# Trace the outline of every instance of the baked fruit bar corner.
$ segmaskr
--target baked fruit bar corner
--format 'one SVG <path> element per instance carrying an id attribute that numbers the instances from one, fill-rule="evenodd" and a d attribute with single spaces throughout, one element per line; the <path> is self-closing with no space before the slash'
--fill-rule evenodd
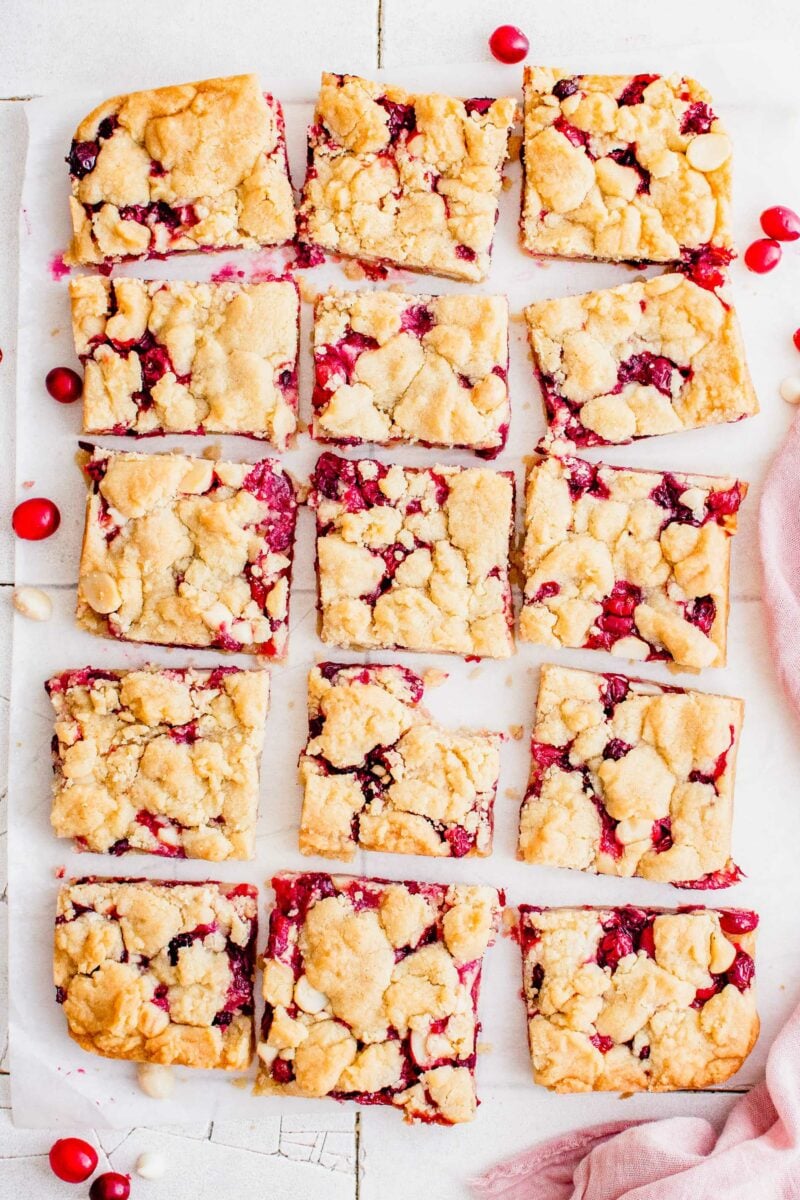
<path id="1" fill-rule="evenodd" d="M 313 473 L 309 504 L 316 511 L 318 579 L 322 642 L 353 648 L 397 648 L 499 658 L 508 657 L 513 650 L 509 555 L 514 509 L 514 475 L 485 468 L 388 466 L 371 460 L 348 460 L 331 453 L 321 454 Z"/>
<path id="2" fill-rule="evenodd" d="M 570 457 L 552 456 L 533 462 L 527 478 L 523 557 L 524 592 L 520 623 L 521 639 L 546 645 L 598 649 L 635 660 L 662 659 L 689 670 L 725 665 L 729 600 L 730 550 L 747 484 L 734 479 L 610 467 Z"/>
<path id="3" fill-rule="evenodd" d="M 475 1071 L 478 1031 L 477 1006 L 483 955 L 494 938 L 504 897 L 491 887 L 400 882 L 329 875 L 283 873 L 272 880 L 275 896 L 264 960 L 263 988 L 266 1005 L 258 1048 L 257 1093 L 330 1098 L 399 1107 L 406 1120 L 450 1125 L 471 1120 L 476 1111 Z"/>
<path id="4" fill-rule="evenodd" d="M 689 888 L 718 888 L 737 883 L 741 874 L 730 858 L 736 759 L 745 704 L 736 698 L 691 691 L 616 674 L 598 674 L 546 664 L 542 669 L 531 748 L 531 775 L 520 818 L 519 857 L 529 863 L 643 878 Z"/>
<path id="5" fill-rule="evenodd" d="M 491 459 L 504 448 L 510 419 L 508 387 L 508 303 L 505 297 L 462 294 L 440 295 L 413 295 L 387 291 L 344 291 L 333 289 L 318 297 L 315 307 L 314 336 L 315 373 L 313 437 L 348 444 L 370 442 L 381 444 L 418 441 L 425 445 L 465 448 Z"/>
<path id="6" fill-rule="evenodd" d="M 735 312 L 716 292 L 699 286 L 680 273 L 670 273 L 651 279 L 582 295 L 542 301 L 529 306 L 525 311 L 531 348 L 543 395 L 549 441 L 582 446 L 628 442 L 634 439 L 742 419 L 758 413 L 758 403 L 747 367 L 743 342 Z"/>
<path id="7" fill-rule="evenodd" d="M 401 89 L 371 82 L 356 76 L 323 73 L 314 121 L 309 130 L 308 167 L 299 214 L 298 233 L 302 240 L 346 256 L 471 281 L 482 281 L 488 272 L 498 206 L 502 170 L 517 106 L 515 98 L 463 100 L 438 94 L 413 95 Z"/>
<path id="8" fill-rule="evenodd" d="M 299 838 L 301 852 L 351 861 L 358 849 L 448 857 L 485 856 L 491 853 L 494 805 L 500 766 L 501 734 L 446 729 L 433 720 L 422 705 L 424 681 L 418 674 L 398 665 L 322 663 L 310 669 L 308 685 L 309 740 L 299 762 L 304 796 Z"/>
<path id="9" fill-rule="evenodd" d="M 51 821 L 56 836 L 74 838 L 78 849 L 117 855 L 133 852 L 219 861 L 254 857 L 259 787 L 259 764 L 271 682 L 266 670 L 247 671 L 234 667 L 107 670 L 86 668 L 56 674 L 45 685 L 55 711 L 54 762 L 54 798 Z"/>
<path id="10" fill-rule="evenodd" d="M 84 365 L 83 422 L 84 432 L 137 436 L 177 433 L 240 434 L 268 441 L 283 451 L 291 441 L 297 425 L 298 392 L 297 373 L 300 304 L 296 283 L 284 278 L 248 284 L 233 282 L 144 281 L 132 278 L 107 279 L 83 275 L 70 280 L 73 332 L 76 351 Z"/>
<path id="11" fill-rule="evenodd" d="M 143 257 L 162 257 L 176 252 L 269 246 L 290 242 L 295 233 L 295 213 L 285 145 L 283 112 L 278 101 L 262 93 L 255 75 L 243 75 L 161 88 L 113 97 L 94 109 L 77 127 L 68 156 L 72 193 L 70 200 L 73 237 L 65 262 L 72 265 L 106 264 Z"/>
<path id="12" fill-rule="evenodd" d="M 529 1042 L 535 1082 L 557 1092 L 619 1091 L 623 1093 L 705 1088 L 723 1083 L 738 1071 L 755 1044 L 759 1030 L 754 981 L 756 913 L 737 909 L 668 911 L 627 907 L 542 909 L 524 905 L 519 910 L 523 971 L 523 992 L 527 1010 Z"/>
<path id="13" fill-rule="evenodd" d="M 526 67 L 524 78 L 524 172 L 521 235 L 523 247 L 532 254 L 632 262 L 681 263 L 698 281 L 713 286 L 733 256 L 731 225 L 732 142 L 711 106 L 711 97 L 696 81 L 677 75 L 574 75 L 550 68 Z"/>
<path id="14" fill-rule="evenodd" d="M 61 1005 L 71 1037 L 86 1051 L 111 1058 L 208 1068 L 244 1069 L 250 1064 L 254 1047 L 254 980 L 257 928 L 257 889 L 247 884 L 181 883 L 88 877 L 69 881 L 59 892 L 55 930 L 54 975 L 57 1002 Z"/>
<path id="15" fill-rule="evenodd" d="M 130 641 L 244 652 L 281 660 L 287 652 L 289 591 L 297 505 L 291 480 L 272 459 L 253 464 L 213 461 L 181 455 L 124 453 L 89 446 L 83 468 L 89 485 L 83 546 L 79 570 L 77 616 L 80 626 L 100 635 Z"/>

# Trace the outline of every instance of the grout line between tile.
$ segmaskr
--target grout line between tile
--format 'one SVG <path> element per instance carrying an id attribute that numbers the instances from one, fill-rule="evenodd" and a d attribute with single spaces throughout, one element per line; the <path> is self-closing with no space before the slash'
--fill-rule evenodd
<path id="1" fill-rule="evenodd" d="M 380 70 L 383 66 L 384 52 L 384 28 L 383 19 L 384 15 L 383 6 L 383 0 L 377 0 L 377 66 Z"/>

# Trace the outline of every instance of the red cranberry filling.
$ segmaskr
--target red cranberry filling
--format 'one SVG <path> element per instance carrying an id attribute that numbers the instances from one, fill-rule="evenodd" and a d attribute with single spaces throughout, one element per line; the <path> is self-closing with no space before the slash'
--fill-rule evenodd
<path id="1" fill-rule="evenodd" d="M 636 144 L 631 144 L 626 147 L 613 150 L 606 157 L 616 162 L 622 166 L 634 169 L 639 176 L 640 181 L 637 190 L 638 194 L 650 192 L 650 173 L 641 165 L 636 156 Z"/>
<path id="2" fill-rule="evenodd" d="M 576 127 L 564 118 L 563 115 L 559 115 L 553 123 L 553 127 L 564 136 L 574 146 L 584 149 L 590 157 L 594 157 L 589 148 L 589 133 Z"/>
<path id="3" fill-rule="evenodd" d="M 716 119 L 715 115 L 707 103 L 698 101 L 690 104 L 685 111 L 681 120 L 680 131 L 682 135 L 695 134 L 704 134 L 709 132 L 712 124 Z"/>
<path id="4" fill-rule="evenodd" d="M 678 373 L 683 382 L 689 380 L 692 374 L 691 368 L 678 366 L 671 359 L 646 351 L 632 356 L 619 366 L 617 384 L 612 394 L 617 394 L 628 384 L 635 383 L 641 386 L 653 386 L 663 395 L 672 398 L 673 373 Z"/>
<path id="5" fill-rule="evenodd" d="M 685 619 L 708 637 L 716 619 L 716 604 L 712 596 L 704 596 L 686 603 L 684 610 Z"/>
<path id="6" fill-rule="evenodd" d="M 587 648 L 608 650 L 618 639 L 628 636 L 638 636 L 634 616 L 635 609 L 642 601 L 642 590 L 626 581 L 618 581 L 610 594 L 602 600 L 602 611 L 595 623 L 596 631 L 592 632 L 586 642 Z"/>
<path id="7" fill-rule="evenodd" d="M 541 585 L 532 598 L 526 602 L 530 604 L 535 604 L 543 601 L 560 593 L 560 585 L 554 581 L 548 581 Z"/>
<path id="8" fill-rule="evenodd" d="M 622 675 L 607 673 L 602 677 L 606 680 L 601 693 L 601 699 L 606 716 L 611 717 L 616 706 L 627 698 L 630 690 L 630 681 Z"/>
<path id="9" fill-rule="evenodd" d="M 673 843 L 671 832 L 671 817 L 667 817 L 653 822 L 651 833 L 651 837 L 653 848 L 656 853 L 661 853 L 667 851 L 672 847 Z"/>
<path id="10" fill-rule="evenodd" d="M 614 973 L 621 958 L 641 950 L 652 957 L 653 953 L 653 917 L 644 910 L 628 907 L 613 911 L 603 922 L 604 935 L 599 944 L 597 954 L 598 966 L 609 967 Z"/>
<path id="11" fill-rule="evenodd" d="M 380 491 L 379 483 L 386 475 L 388 468 L 382 464 L 370 464 L 375 471 L 375 476 L 365 479 L 358 469 L 358 464 L 328 452 L 321 455 L 316 464 L 312 478 L 313 487 L 325 497 L 343 503 L 348 512 L 358 512 L 374 505 L 388 503 L 387 497 Z"/>
<path id="12" fill-rule="evenodd" d="M 693 770 L 689 776 L 689 781 L 712 785 L 717 790 L 717 782 L 724 773 L 727 766 L 727 759 L 729 752 L 733 745 L 735 738 L 735 731 L 733 726 L 730 726 L 730 741 L 728 747 L 718 756 L 710 773 L 705 773 L 698 770 Z"/>
<path id="13" fill-rule="evenodd" d="M 752 931 L 757 928 L 759 921 L 758 913 L 748 910 L 729 910 L 719 912 L 720 926 L 725 933 L 736 935 Z"/>
<path id="14" fill-rule="evenodd" d="M 420 339 L 428 333 L 436 323 L 433 313 L 427 306 L 421 304 L 408 307 L 403 314 L 401 321 L 401 330 L 413 334 Z"/>
<path id="15" fill-rule="evenodd" d="M 624 848 L 617 838 L 616 830 L 618 822 L 612 819 L 598 795 L 592 794 L 592 800 L 600 818 L 601 826 L 599 845 L 600 852 L 607 854 L 615 860 L 621 858 L 624 852 Z"/>
<path id="16" fill-rule="evenodd" d="M 379 342 L 374 338 L 350 330 L 334 345 L 324 345 L 315 351 L 315 365 L 317 385 L 328 392 L 334 390 L 330 385 L 331 378 L 336 380 L 336 386 L 340 386 L 342 381 L 347 384 L 351 384 L 356 361 L 365 350 L 377 349 Z"/>
<path id="17" fill-rule="evenodd" d="M 399 139 L 401 132 L 405 131 L 408 135 L 416 131 L 416 114 L 413 104 L 403 104 L 389 100 L 385 95 L 377 99 L 376 103 L 380 105 L 388 114 L 387 126 L 389 134 L 390 142 L 394 143 Z"/>
<path id="18" fill-rule="evenodd" d="M 685 274 L 688 278 L 699 286 L 712 291 L 722 286 L 726 281 L 725 269 L 731 262 L 735 256 L 733 251 L 724 247 L 707 244 L 696 248 L 682 247 L 681 262 L 676 269 Z"/>
<path id="19" fill-rule="evenodd" d="M 193 744 L 199 736 L 199 730 L 197 721 L 193 720 L 187 724 L 180 726 L 174 726 L 168 729 L 168 734 L 171 740 L 179 744 Z"/>
<path id="20" fill-rule="evenodd" d="M 450 847 L 451 855 L 458 858 L 465 856 L 471 851 L 475 843 L 475 836 L 460 826 L 453 826 L 446 829 L 444 833 L 445 838 Z"/>
<path id="21" fill-rule="evenodd" d="M 477 256 L 475 250 L 463 244 L 456 245 L 454 253 L 460 259 L 467 261 L 474 261 Z"/>
<path id="22" fill-rule="evenodd" d="M 589 1040 L 602 1054 L 606 1054 L 613 1048 L 614 1044 L 613 1039 L 605 1035 L 595 1034 L 590 1036 Z"/>
<path id="23" fill-rule="evenodd" d="M 655 74 L 640 74 L 633 77 L 616 100 L 619 107 L 637 105 L 643 103 L 644 91 L 648 86 L 660 77 Z"/>
<path id="24" fill-rule="evenodd" d="M 744 877 L 740 868 L 731 862 L 728 866 L 715 872 L 709 873 L 699 879 L 692 881 L 673 882 L 673 886 L 684 889 L 703 890 L 718 890 L 737 884 Z"/>
<path id="25" fill-rule="evenodd" d="M 604 760 L 610 760 L 617 761 L 629 753 L 632 748 L 631 745 L 618 738 L 612 738 L 604 748 L 602 756 Z"/>
<path id="26" fill-rule="evenodd" d="M 561 101 L 576 93 L 579 89 L 578 77 L 570 77 L 559 80 L 555 83 L 552 90 L 554 95 Z"/>
<path id="27" fill-rule="evenodd" d="M 464 101 L 465 109 L 468 115 L 486 115 L 494 102 L 494 98 L 479 97 L 481 98 L 471 98 Z"/>
<path id="28" fill-rule="evenodd" d="M 701 1008 L 713 996 L 722 990 L 727 984 L 731 984 L 741 992 L 745 992 L 749 988 L 755 973 L 755 965 L 752 957 L 743 950 L 737 946 L 735 958 L 729 969 L 724 973 L 717 975 L 712 974 L 712 985 L 698 990 L 692 1003 L 692 1008 Z"/>
<path id="29" fill-rule="evenodd" d="M 586 494 L 592 495 L 599 499 L 606 499 L 610 497 L 609 489 L 600 477 L 600 465 L 590 463 L 582 459 L 574 458 L 563 458 L 562 463 L 565 470 L 571 498 L 575 500 Z"/>

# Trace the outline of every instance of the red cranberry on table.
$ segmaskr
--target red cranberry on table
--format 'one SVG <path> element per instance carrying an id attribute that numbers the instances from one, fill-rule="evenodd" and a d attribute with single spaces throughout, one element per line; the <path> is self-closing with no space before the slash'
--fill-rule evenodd
<path id="1" fill-rule="evenodd" d="M 80 377 L 72 368 L 62 367 L 57 367 L 48 372 L 45 382 L 47 390 L 52 397 L 60 403 L 71 403 L 75 401 L 81 396 L 83 385 Z"/>
<path id="2" fill-rule="evenodd" d="M 517 27 L 510 25 L 502 25 L 493 32 L 489 41 L 490 50 L 495 58 L 499 61 L 506 64 L 515 64 L 521 61 L 527 56 L 529 49 L 529 41 L 526 35 Z"/>
<path id="3" fill-rule="evenodd" d="M 800 327 L 793 333 L 793 341 L 796 348 L 800 351 Z"/>
<path id="4" fill-rule="evenodd" d="M 130 1180 L 128 1176 L 113 1172 L 107 1172 L 97 1177 L 92 1183 L 89 1194 L 90 1200 L 128 1200 L 130 1193 Z"/>
<path id="5" fill-rule="evenodd" d="M 52 1171 L 61 1180 L 71 1183 L 80 1183 L 89 1178 L 97 1167 L 98 1154 L 92 1145 L 79 1138 L 64 1138 L 56 1141 L 49 1150 L 49 1160 Z"/>
<path id="6" fill-rule="evenodd" d="M 800 238 L 800 216 L 790 208 L 783 206 L 773 206 L 764 211 L 761 215 L 760 222 L 765 234 L 770 238 L 780 241 L 794 241 Z"/>
<path id="7" fill-rule="evenodd" d="M 780 243 L 773 239 L 763 238 L 755 241 L 745 251 L 744 260 L 747 267 L 755 273 L 762 274 L 772 271 L 779 264 L 782 254 Z"/>
<path id="8" fill-rule="evenodd" d="M 17 536 L 26 540 L 41 540 L 54 534 L 60 525 L 61 515 L 55 503 L 44 497 L 32 497 L 17 505 L 12 516 L 12 526 Z"/>

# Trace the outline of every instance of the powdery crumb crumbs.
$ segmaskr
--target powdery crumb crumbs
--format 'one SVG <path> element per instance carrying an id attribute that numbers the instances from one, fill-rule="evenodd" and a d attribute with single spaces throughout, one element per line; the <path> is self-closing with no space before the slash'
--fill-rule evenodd
<path id="1" fill-rule="evenodd" d="M 478 1041 L 476 1045 L 476 1051 L 478 1055 L 491 1053 L 494 1048 L 492 1043 L 485 1041 Z"/>
<path id="2" fill-rule="evenodd" d="M 505 686 L 509 688 L 513 687 L 513 677 L 510 673 L 505 680 Z"/>
<path id="3" fill-rule="evenodd" d="M 207 460 L 213 461 L 217 461 L 222 458 L 223 450 L 221 443 L 216 442 L 208 445 L 202 451 L 202 457 Z"/>
<path id="4" fill-rule="evenodd" d="M 518 741 L 522 740 L 524 732 L 523 726 L 518 724 L 513 724 L 509 726 L 509 733 L 513 740 Z"/>
<path id="5" fill-rule="evenodd" d="M 508 160 L 512 162 L 519 161 L 520 157 L 520 152 L 522 144 L 522 136 L 519 134 L 514 134 L 509 138 L 508 147 Z"/>
<path id="6" fill-rule="evenodd" d="M 503 175 L 502 180 L 501 187 L 504 192 L 511 190 L 514 181 L 508 176 Z"/>
<path id="7" fill-rule="evenodd" d="M 504 936 L 516 937 L 518 928 L 518 919 L 516 909 L 509 907 L 503 908 L 502 918 L 503 932 Z"/>
<path id="8" fill-rule="evenodd" d="M 363 266 L 358 260 L 352 259 L 345 262 L 342 269 L 345 277 L 353 281 L 360 281 L 369 277 Z"/>
<path id="9" fill-rule="evenodd" d="M 504 794 L 507 799 L 517 801 L 521 799 L 521 794 L 518 788 L 506 788 Z"/>
<path id="10" fill-rule="evenodd" d="M 424 672 L 422 678 L 426 687 L 435 688 L 440 686 L 445 683 L 448 677 L 447 673 L 438 669 L 432 668 Z"/>
<path id="11" fill-rule="evenodd" d="M 467 678 L 471 680 L 479 678 L 483 672 L 483 668 L 479 666 L 474 668 L 468 672 Z"/>
<path id="12" fill-rule="evenodd" d="M 66 869 L 64 865 L 54 868 L 54 874 L 55 878 L 59 879 L 63 879 L 66 873 Z"/>
<path id="13" fill-rule="evenodd" d="M 306 303 L 312 304 L 317 300 L 318 290 L 303 276 L 299 276 L 298 281 L 299 293 L 302 301 Z"/>

